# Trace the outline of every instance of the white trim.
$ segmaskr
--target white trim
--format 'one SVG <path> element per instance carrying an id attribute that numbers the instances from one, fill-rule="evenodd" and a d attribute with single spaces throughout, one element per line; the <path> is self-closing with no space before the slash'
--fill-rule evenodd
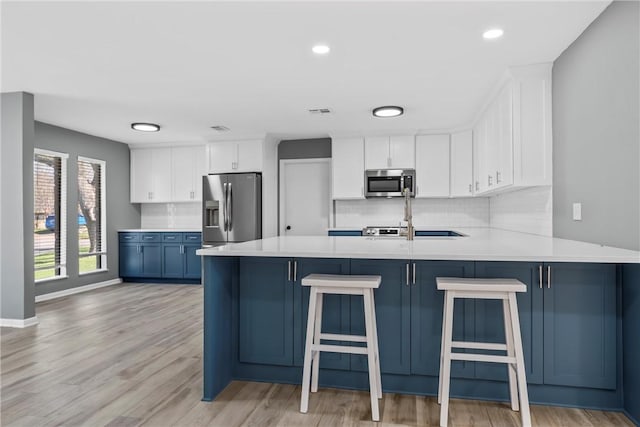
<path id="1" fill-rule="evenodd" d="M 56 292 L 49 293 L 41 295 L 35 297 L 35 302 L 41 302 L 66 296 L 84 292 L 100 288 L 114 285 L 122 283 L 122 279 L 118 278 L 119 279 L 112 279 L 110 280 L 72 288 Z"/>
<path id="2" fill-rule="evenodd" d="M 37 285 L 43 283 L 60 280 L 65 280 L 69 278 L 68 274 L 63 276 L 55 276 L 42 279 L 38 279 L 33 282 Z"/>
<path id="3" fill-rule="evenodd" d="M 34 148 L 34 155 L 37 154 L 45 155 L 49 156 L 58 157 L 66 159 L 68 159 L 69 155 L 68 153 L 65 153 L 49 150 L 39 148 L 35 147 L 37 148 Z"/>
<path id="4" fill-rule="evenodd" d="M 103 272 L 107 270 L 107 242 L 106 205 L 106 183 L 107 179 L 106 174 L 106 161 L 82 156 L 77 156 L 77 162 L 93 163 L 100 165 L 100 186 L 101 184 L 100 193 L 100 221 L 101 227 L 100 231 L 101 239 L 101 246 L 99 249 L 101 260 L 101 268 L 96 270 L 88 271 L 90 272 L 79 273 L 81 276 L 86 274 Z M 78 256 L 78 263 L 82 257 Z"/>
<path id="5" fill-rule="evenodd" d="M 285 209 L 285 200 L 286 202 L 285 192 L 284 171 L 287 164 L 325 163 L 329 163 L 329 174 L 331 178 L 331 158 L 321 157 L 323 158 L 284 159 L 279 159 L 279 200 L 278 235 L 283 236 L 285 235 L 285 223 L 284 219 Z M 329 227 L 332 222 L 332 211 L 331 186 L 329 189 L 329 198 L 328 202 L 329 206 L 329 224 L 326 226 Z"/>
<path id="6" fill-rule="evenodd" d="M 0 327 L 4 327 L 23 328 L 33 326 L 39 324 L 38 318 L 36 316 L 26 319 L 8 319 L 0 318 Z"/>

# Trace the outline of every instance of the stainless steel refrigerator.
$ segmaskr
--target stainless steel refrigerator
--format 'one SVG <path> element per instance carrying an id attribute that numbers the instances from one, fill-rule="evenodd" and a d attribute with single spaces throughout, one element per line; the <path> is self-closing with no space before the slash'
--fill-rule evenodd
<path id="1" fill-rule="evenodd" d="M 233 174 L 213 174 L 203 177 L 203 228 L 202 232 L 203 246 L 219 246 L 228 243 L 240 242 L 258 239 L 262 238 L 262 178 L 260 173 L 235 173 Z"/>

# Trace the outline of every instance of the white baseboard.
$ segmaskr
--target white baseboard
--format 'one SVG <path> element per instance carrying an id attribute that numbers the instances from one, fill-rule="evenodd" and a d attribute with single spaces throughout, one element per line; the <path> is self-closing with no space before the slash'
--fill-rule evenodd
<path id="1" fill-rule="evenodd" d="M 56 292 L 36 296 L 35 301 L 36 303 L 75 294 L 92 290 L 100 288 L 114 285 L 122 283 L 122 279 L 118 278 L 110 280 L 91 284 L 72 288 Z"/>
<path id="2" fill-rule="evenodd" d="M 6 319 L 0 318 L 0 327 L 4 327 L 23 328 L 31 326 L 37 325 L 39 322 L 36 316 L 26 319 Z"/>

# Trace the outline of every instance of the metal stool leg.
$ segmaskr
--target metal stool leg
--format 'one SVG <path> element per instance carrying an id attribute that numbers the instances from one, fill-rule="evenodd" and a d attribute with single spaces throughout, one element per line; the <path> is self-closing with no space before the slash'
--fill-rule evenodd
<path id="1" fill-rule="evenodd" d="M 300 407 L 300 412 L 307 413 L 308 409 L 309 396 L 310 380 L 312 355 L 311 351 L 314 334 L 314 323 L 316 306 L 317 294 L 315 289 L 311 288 L 310 292 L 309 307 L 307 323 L 306 342 L 305 347 L 302 384 L 302 391 Z"/>
<path id="2" fill-rule="evenodd" d="M 443 376 L 442 375 L 444 360 L 444 355 L 445 335 L 443 332 L 441 335 L 441 343 L 440 360 L 439 379 L 438 394 L 437 398 L 438 404 L 441 404 L 442 388 L 443 381 L 442 380 Z M 443 307 L 442 326 L 441 330 L 444 331 L 444 327 L 446 319 L 448 299 L 445 296 Z"/>

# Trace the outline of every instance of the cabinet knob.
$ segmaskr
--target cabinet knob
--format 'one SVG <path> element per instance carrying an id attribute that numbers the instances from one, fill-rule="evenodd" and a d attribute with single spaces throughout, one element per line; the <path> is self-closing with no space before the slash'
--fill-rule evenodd
<path id="1" fill-rule="evenodd" d="M 469 184 L 468 188 L 468 192 L 471 193 L 472 193 L 473 189 L 473 185 L 471 184 Z"/>
<path id="2" fill-rule="evenodd" d="M 286 230 L 291 230 L 291 226 L 289 225 L 287 225 L 286 228 Z"/>

